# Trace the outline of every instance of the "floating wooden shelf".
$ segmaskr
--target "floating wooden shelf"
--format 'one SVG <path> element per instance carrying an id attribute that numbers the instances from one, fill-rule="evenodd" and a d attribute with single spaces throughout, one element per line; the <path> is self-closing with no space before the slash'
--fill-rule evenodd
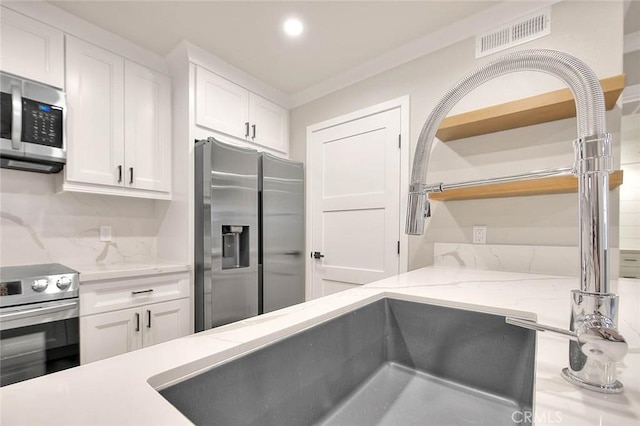
<path id="1" fill-rule="evenodd" d="M 532 179 L 514 182 L 480 185 L 472 187 L 448 190 L 440 193 L 432 193 L 428 196 L 430 200 L 444 201 L 447 200 L 463 200 L 487 198 L 496 198 L 537 195 L 566 193 L 577 192 L 578 184 L 577 178 L 571 175 L 559 176 L 536 179 Z M 612 173 L 609 178 L 610 190 L 614 189 L 622 184 L 623 180 L 623 171 L 619 170 Z"/>
<path id="2" fill-rule="evenodd" d="M 562 89 L 556 91 L 490 107 L 453 116 L 444 119 L 436 135 L 443 142 L 532 125 L 568 118 L 576 116 L 574 97 L 569 89 Z M 604 91 L 606 110 L 612 109 L 616 103 L 625 86 L 625 77 L 623 74 L 599 80 Z"/>

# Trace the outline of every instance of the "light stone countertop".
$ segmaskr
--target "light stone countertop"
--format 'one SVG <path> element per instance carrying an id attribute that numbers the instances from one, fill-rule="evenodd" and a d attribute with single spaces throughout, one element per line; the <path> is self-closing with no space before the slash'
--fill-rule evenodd
<path id="1" fill-rule="evenodd" d="M 129 262 L 102 264 L 67 264 L 67 266 L 80 272 L 80 285 L 102 280 L 123 279 L 148 275 L 152 275 L 190 271 L 190 265 L 160 260 L 145 262 Z"/>
<path id="2" fill-rule="evenodd" d="M 514 313 L 531 317 L 527 312 L 534 312 L 541 323 L 564 328 L 568 325 L 570 290 L 578 287 L 576 278 L 476 270 L 433 268 L 429 267 L 386 279 L 358 288 L 331 295 L 253 318 L 87 365 L 0 388 L 0 422 L 3 426 L 31 424 L 89 425 L 98 424 L 138 425 L 189 424 L 188 420 L 154 390 L 153 386 L 159 386 L 186 374 L 215 364 L 381 298 L 391 297 L 507 315 Z M 623 362 L 618 364 L 618 377 L 626 386 L 622 395 L 604 395 L 574 387 L 561 378 L 560 371 L 568 362 L 568 344 L 566 339 L 546 333 L 538 333 L 534 412 L 536 424 L 585 425 L 640 425 L 640 284 L 638 280 L 623 279 L 612 282 L 612 290 L 620 295 L 619 329 L 628 342 L 630 350 Z"/>

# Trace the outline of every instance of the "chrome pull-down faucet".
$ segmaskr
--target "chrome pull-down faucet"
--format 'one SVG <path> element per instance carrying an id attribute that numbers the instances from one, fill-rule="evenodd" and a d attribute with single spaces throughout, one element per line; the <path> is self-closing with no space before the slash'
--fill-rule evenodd
<path id="1" fill-rule="evenodd" d="M 428 117 L 419 136 L 415 152 L 409 193 L 406 232 L 411 235 L 420 235 L 424 233 L 425 217 L 429 216 L 430 209 L 427 193 L 445 191 L 443 183 L 425 184 L 432 144 L 439 125 L 454 105 L 473 89 L 496 77 L 518 71 L 540 71 L 559 78 L 571 89 L 576 102 L 578 138 L 574 141 L 575 161 L 570 170 L 578 179 L 580 238 L 580 290 L 572 290 L 570 332 L 576 332 L 588 322 L 595 320 L 602 324 L 608 324 L 607 329 L 619 335 L 615 327 L 618 308 L 618 296 L 609 292 L 609 256 L 608 237 L 609 175 L 612 171 L 611 136 L 605 129 L 605 105 L 601 86 L 595 73 L 582 61 L 568 54 L 551 50 L 526 50 L 506 55 L 491 62 L 466 76 L 445 94 Z M 594 352 L 583 352 L 581 343 L 571 340 L 569 354 L 569 367 L 563 370 L 563 376 L 573 384 L 603 393 L 620 393 L 623 385 L 615 379 L 615 360 L 608 361 Z"/>

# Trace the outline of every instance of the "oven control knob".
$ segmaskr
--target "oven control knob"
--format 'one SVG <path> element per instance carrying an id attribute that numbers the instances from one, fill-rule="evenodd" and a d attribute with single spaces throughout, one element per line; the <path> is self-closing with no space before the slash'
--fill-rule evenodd
<path id="1" fill-rule="evenodd" d="M 38 280 L 34 280 L 31 286 L 32 289 L 37 292 L 41 292 L 45 290 L 47 288 L 48 284 L 48 280 L 46 279 L 36 279 Z"/>
<path id="2" fill-rule="evenodd" d="M 70 286 L 72 282 L 72 280 L 68 277 L 61 277 L 57 282 L 56 284 L 59 289 L 64 290 L 68 289 Z"/>

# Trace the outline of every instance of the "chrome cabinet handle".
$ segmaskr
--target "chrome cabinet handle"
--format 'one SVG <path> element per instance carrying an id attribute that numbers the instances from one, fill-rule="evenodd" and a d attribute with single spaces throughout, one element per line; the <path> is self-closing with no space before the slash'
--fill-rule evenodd
<path id="1" fill-rule="evenodd" d="M 132 185 L 134 182 L 134 171 L 133 167 L 131 167 L 129 168 L 130 174 L 130 182 L 128 182 Z"/>
<path id="2" fill-rule="evenodd" d="M 131 291 L 132 295 L 136 295 L 141 294 L 150 293 L 154 291 L 154 289 L 146 289 L 148 290 L 135 291 Z"/>
<path id="3" fill-rule="evenodd" d="M 252 125 L 252 139 L 255 139 L 256 137 L 256 125 L 254 125 L 256 124 Z"/>
<path id="4" fill-rule="evenodd" d="M 147 310 L 147 328 L 151 328 L 151 311 L 149 310 Z"/>
<path id="5" fill-rule="evenodd" d="M 22 119 L 22 94 L 21 87 L 16 85 L 11 86 L 12 102 L 12 125 L 11 138 L 12 148 L 18 150 L 21 148 Z"/>
<path id="6" fill-rule="evenodd" d="M 136 320 L 136 326 L 135 331 L 138 332 L 140 331 L 140 314 L 138 313 L 135 314 Z"/>
<path id="7" fill-rule="evenodd" d="M 249 137 L 250 130 L 249 132 L 250 123 L 249 122 L 245 122 L 245 137 Z"/>
<path id="8" fill-rule="evenodd" d="M 122 165 L 118 165 L 118 181 L 116 182 L 121 183 L 122 181 L 122 177 L 123 167 Z"/>

